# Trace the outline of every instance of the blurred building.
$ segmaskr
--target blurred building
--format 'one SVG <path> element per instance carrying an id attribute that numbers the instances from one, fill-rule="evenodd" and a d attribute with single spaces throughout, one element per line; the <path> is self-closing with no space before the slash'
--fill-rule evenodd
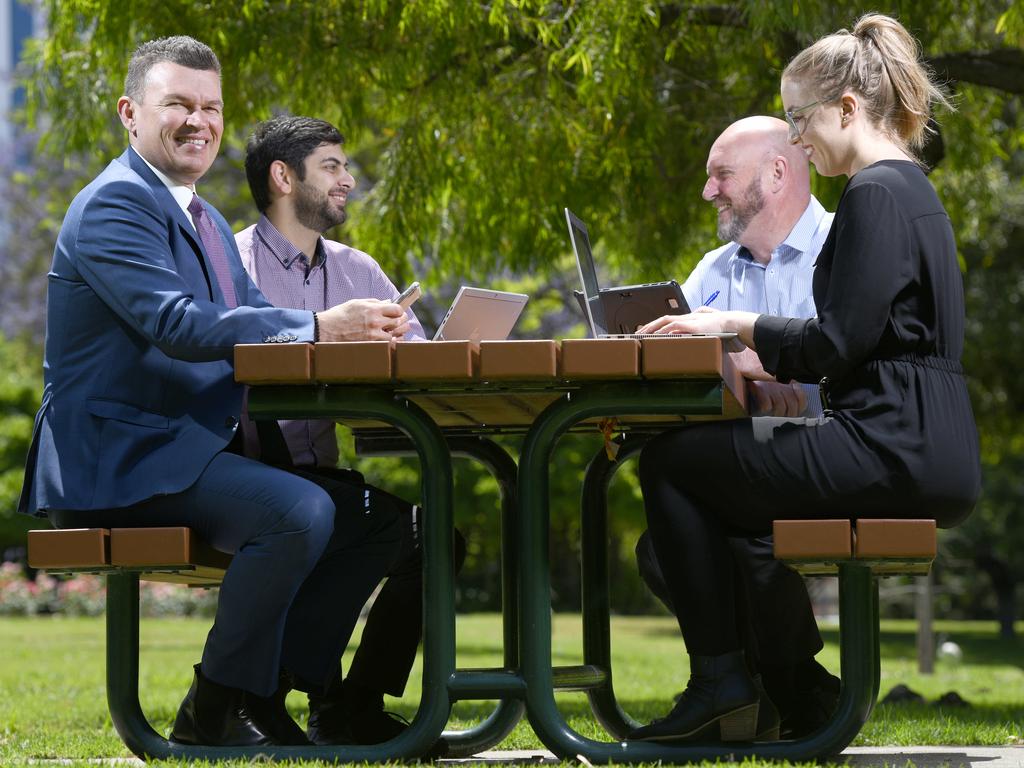
<path id="1" fill-rule="evenodd" d="M 16 130 L 12 122 L 13 112 L 24 104 L 24 90 L 17 86 L 17 67 L 26 41 L 36 35 L 41 34 L 44 26 L 42 12 L 35 2 L 16 0 L 0 0 L 0 146 L 13 147 L 16 136 Z M 18 159 L 25 162 L 28 158 L 23 157 Z"/>
<path id="2" fill-rule="evenodd" d="M 19 298 L 17 282 L 13 274 L 20 251 L 10 201 L 19 194 L 12 186 L 12 177 L 16 171 L 25 169 L 31 164 L 34 141 L 20 132 L 15 120 L 16 112 L 24 106 L 25 92 L 18 84 L 20 72 L 19 65 L 26 44 L 31 38 L 42 35 L 45 28 L 44 13 L 36 0 L 0 0 L 0 304 L 6 308 L 0 317 L 0 333 L 15 334 L 25 323 L 24 313 L 15 308 Z"/>

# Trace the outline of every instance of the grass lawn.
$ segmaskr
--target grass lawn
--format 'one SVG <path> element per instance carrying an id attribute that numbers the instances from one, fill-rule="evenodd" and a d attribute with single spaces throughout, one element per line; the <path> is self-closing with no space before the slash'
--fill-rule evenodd
<path id="1" fill-rule="evenodd" d="M 59 757 L 83 762 L 89 758 L 130 756 L 108 720 L 104 683 L 104 625 L 102 619 L 3 618 L 0 629 L 0 766 Z M 916 671 L 914 625 L 910 622 L 886 622 L 882 634 L 882 695 L 902 682 L 932 701 L 952 689 L 969 702 L 970 707 L 938 708 L 934 704 L 878 706 L 855 745 L 1007 745 L 1024 743 L 1024 641 L 999 641 L 994 623 L 938 623 L 938 633 L 962 646 L 964 659 L 958 663 L 939 661 L 935 675 L 919 676 Z M 616 693 L 627 712 L 643 721 L 667 712 L 673 694 L 683 688 L 687 673 L 684 649 L 672 619 L 665 618 L 614 617 L 612 630 Z M 191 679 L 191 666 L 198 658 L 210 622 L 190 619 L 149 619 L 142 622 L 142 705 L 157 730 L 166 733 Z M 458 618 L 458 665 L 465 667 L 496 666 L 501 659 L 499 618 L 492 615 L 471 615 Z M 555 616 L 554 663 L 582 663 L 579 616 Z M 558 698 L 573 727 L 593 738 L 605 738 L 591 716 L 584 694 L 563 694 Z M 454 708 L 452 728 L 475 722 L 490 713 L 489 703 L 459 703 Z M 541 747 L 527 725 L 521 724 L 499 748 L 522 749 Z M 415 714 L 419 690 L 417 668 L 404 698 L 389 707 L 411 718 Z M 823 631 L 827 646 L 818 659 L 835 672 L 838 668 L 838 631 L 827 627 Z M 288 707 L 300 722 L 305 722 L 304 695 L 292 693 Z"/>

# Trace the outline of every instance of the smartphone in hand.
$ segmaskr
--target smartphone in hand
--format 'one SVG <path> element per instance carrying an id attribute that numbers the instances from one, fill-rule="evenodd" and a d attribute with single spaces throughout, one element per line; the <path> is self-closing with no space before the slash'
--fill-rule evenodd
<path id="1" fill-rule="evenodd" d="M 421 295 L 420 283 L 417 281 L 412 283 L 395 299 L 395 303 L 399 304 L 406 311 Z"/>

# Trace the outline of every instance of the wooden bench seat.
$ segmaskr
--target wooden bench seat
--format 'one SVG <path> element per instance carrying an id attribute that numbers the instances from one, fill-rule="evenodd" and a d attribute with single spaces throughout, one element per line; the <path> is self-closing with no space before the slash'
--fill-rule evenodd
<path id="1" fill-rule="evenodd" d="M 74 573 L 81 572 L 104 573 L 122 570 L 136 571 L 145 580 L 179 583 L 200 587 L 218 586 L 232 557 L 213 549 L 203 542 L 187 527 L 35 530 L 28 533 L 28 560 L 31 567 L 55 573 Z"/>
<path id="2" fill-rule="evenodd" d="M 834 520 L 776 520 L 773 527 L 775 556 L 799 572 L 809 575 L 837 574 L 840 563 L 851 562 L 869 565 L 874 574 L 927 574 L 937 551 L 936 522 L 928 519 L 838 519 Z"/>

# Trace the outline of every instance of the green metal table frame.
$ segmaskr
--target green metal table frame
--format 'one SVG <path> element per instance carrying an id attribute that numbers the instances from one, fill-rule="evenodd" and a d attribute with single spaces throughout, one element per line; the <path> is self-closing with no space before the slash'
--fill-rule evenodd
<path id="1" fill-rule="evenodd" d="M 515 517 L 518 507 L 516 502 L 517 484 L 517 469 L 514 459 L 499 445 L 485 436 L 450 436 L 446 443 L 451 456 L 469 458 L 484 466 L 497 481 L 500 498 L 500 571 L 501 575 L 503 639 L 503 667 L 500 673 L 503 677 L 518 668 L 518 647 L 517 559 L 513 550 Z M 449 758 L 466 758 L 486 750 L 504 740 L 525 715 L 525 704 L 521 697 L 500 699 L 494 711 L 482 723 L 462 731 L 445 731 L 441 734 L 445 744 L 444 755 Z M 355 437 L 356 455 L 385 455 L 406 456 L 416 452 L 408 438 L 391 435 L 364 437 L 357 432 Z M 459 697 L 464 680 L 457 669 L 454 690 L 450 692 L 454 699 Z"/>
<path id="2" fill-rule="evenodd" d="M 583 496 L 584 517 L 584 662 L 597 672 L 588 693 L 597 718 L 618 741 L 602 742 L 585 737 L 570 727 L 556 705 L 552 675 L 550 575 L 548 557 L 549 504 L 548 493 L 550 460 L 557 439 L 577 422 L 591 417 L 643 414 L 721 414 L 722 402 L 721 383 L 702 381 L 646 382 L 592 384 L 551 404 L 535 421 L 522 445 L 519 476 L 521 510 L 518 524 L 520 651 L 529 721 L 542 742 L 559 757 L 600 762 L 634 763 L 641 762 L 682 763 L 705 760 L 753 757 L 783 760 L 811 760 L 838 754 L 855 738 L 872 710 L 879 687 L 878 611 L 877 582 L 868 564 L 839 564 L 841 692 L 835 717 L 818 731 L 801 739 L 774 742 L 665 744 L 620 741 L 634 723 L 617 705 L 612 687 L 607 572 L 607 515 L 605 489 L 619 463 L 640 448 L 642 441 L 628 442 L 616 463 L 596 459 L 588 469 Z"/>
<path id="3" fill-rule="evenodd" d="M 446 436 L 427 414 L 401 393 L 377 386 L 281 386 L 253 388 L 248 405 L 253 417 L 294 418 L 375 419 L 394 426 L 408 437 L 421 463 L 423 504 L 430 512 L 424 524 L 424 589 L 427 602 L 423 630 L 423 673 L 420 705 L 408 731 L 382 745 L 322 747 L 204 747 L 173 744 L 152 730 L 139 704 L 139 574 L 125 570 L 108 574 L 107 637 L 107 693 L 113 724 L 131 751 L 145 758 L 199 760 L 264 757 L 352 762 L 416 759 L 443 737 L 451 757 L 469 756 L 501 742 L 526 712 L 540 740 L 560 757 L 605 762 L 678 762 L 744 756 L 802 760 L 837 754 L 854 738 L 869 715 L 878 691 L 877 583 L 869 567 L 853 563 L 839 566 L 842 686 L 836 717 L 820 731 L 796 742 L 664 745 L 650 743 L 598 742 L 571 730 L 555 704 L 554 690 L 587 691 L 598 720 L 619 740 L 633 723 L 616 703 L 612 686 L 607 575 L 607 505 L 604 492 L 617 466 L 640 447 L 640 440 L 624 445 L 619 462 L 592 462 L 585 481 L 583 512 L 586 521 L 583 549 L 584 665 L 554 668 L 551 653 L 551 610 L 548 553 L 548 476 L 553 448 L 561 435 L 585 418 L 642 414 L 721 415 L 723 383 L 705 379 L 689 381 L 594 382 L 575 385 L 541 413 L 525 435 L 517 478 L 515 463 L 498 445 L 480 436 Z M 454 591 L 452 560 L 452 455 L 479 460 L 497 479 L 502 492 L 503 668 L 456 670 Z M 481 723 L 464 731 L 444 731 L 453 703 L 458 700 L 498 700 L 496 710 Z"/>
<path id="4" fill-rule="evenodd" d="M 422 480 L 424 506 L 431 511 L 424 529 L 424 590 L 432 599 L 423 626 L 423 693 L 419 708 L 409 728 L 397 738 L 382 745 L 322 747 L 214 747 L 181 745 L 169 742 L 152 729 L 141 709 L 138 698 L 139 656 L 139 626 L 138 573 L 122 572 L 108 575 L 107 638 L 107 694 L 113 724 L 131 751 L 139 756 L 158 759 L 209 760 L 264 757 L 281 760 L 296 759 L 352 762 L 414 759 L 428 752 L 440 736 L 449 719 L 451 703 L 467 689 L 488 693 L 490 698 L 505 698 L 509 689 L 522 690 L 522 684 L 517 679 L 512 686 L 499 675 L 455 671 L 455 624 L 452 555 L 452 466 L 448 447 L 438 427 L 419 407 L 386 390 L 362 388 L 268 387 L 253 390 L 249 403 L 250 412 L 285 418 L 314 414 L 323 418 L 375 418 L 394 425 L 410 438 L 423 465 Z M 507 714 L 488 728 L 506 727 Z M 478 732 L 470 740 L 481 740 Z"/>

